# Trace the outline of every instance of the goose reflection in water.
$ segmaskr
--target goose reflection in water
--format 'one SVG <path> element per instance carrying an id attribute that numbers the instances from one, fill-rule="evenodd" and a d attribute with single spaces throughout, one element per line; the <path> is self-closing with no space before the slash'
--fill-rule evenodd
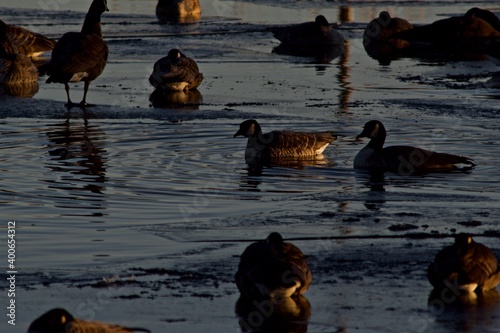
<path id="1" fill-rule="evenodd" d="M 240 297 L 236 304 L 235 309 L 242 332 L 297 333 L 307 332 L 308 322 L 311 315 L 311 309 L 309 301 L 303 296 L 287 297 L 272 301 L 268 299 L 257 299 Z"/>
<path id="2" fill-rule="evenodd" d="M 439 291 L 433 290 L 429 296 L 428 301 L 430 320 L 435 318 L 434 322 L 439 325 L 443 332 L 492 332 L 496 331 L 495 323 L 492 319 L 500 313 L 500 293 L 495 289 L 482 293 L 462 293 L 456 289 L 443 293 L 440 289 Z"/>
<path id="3" fill-rule="evenodd" d="M 170 109 L 193 110 L 198 110 L 200 105 L 203 103 L 203 97 L 199 90 L 195 89 L 183 91 L 165 91 L 161 89 L 157 89 L 150 95 L 149 99 L 153 107 L 157 108 Z"/>
<path id="4" fill-rule="evenodd" d="M 72 194 L 76 195 L 76 191 L 82 190 L 102 195 L 104 188 L 103 184 L 107 181 L 106 174 L 106 159 L 102 157 L 106 152 L 101 145 L 104 139 L 103 134 L 98 127 L 89 125 L 88 120 L 83 118 L 83 123 L 77 119 L 67 119 L 63 122 L 58 124 L 54 124 L 52 130 L 48 131 L 46 134 L 50 142 L 48 145 L 48 153 L 51 157 L 47 163 L 47 167 L 53 171 L 66 174 L 58 180 L 53 182 L 50 187 L 58 189 L 70 190 Z M 95 197 L 93 196 L 93 205 L 95 205 Z M 80 187 L 76 184 L 84 184 Z"/>

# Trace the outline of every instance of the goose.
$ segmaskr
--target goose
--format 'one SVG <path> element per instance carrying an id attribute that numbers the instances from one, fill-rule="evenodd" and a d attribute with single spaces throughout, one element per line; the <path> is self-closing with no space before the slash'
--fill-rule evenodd
<path id="1" fill-rule="evenodd" d="M 500 39 L 500 30 L 497 30 L 500 25 L 500 20 L 491 12 L 474 7 L 467 11 L 465 15 L 439 20 L 427 25 L 416 27 L 394 34 L 392 38 L 404 39 L 412 44 L 428 46 L 432 46 L 460 51 L 469 51 L 463 47 L 474 47 L 473 51 L 484 47 L 492 41 Z"/>
<path id="2" fill-rule="evenodd" d="M 35 65 L 33 64 L 26 54 L 15 54 L 7 53 L 3 45 L 0 45 L 0 84 L 9 85 L 24 84 L 28 84 L 36 82 L 38 78 L 38 71 Z"/>
<path id="3" fill-rule="evenodd" d="M 314 22 L 308 22 L 286 27 L 277 27 L 269 28 L 275 38 L 279 40 L 281 43 L 289 46 L 304 47 L 323 47 L 327 46 L 340 45 L 344 43 L 344 39 L 340 32 L 333 28 L 333 27 L 322 14 L 316 17 Z"/>
<path id="4" fill-rule="evenodd" d="M 372 20 L 365 28 L 363 36 L 363 45 L 367 51 L 374 49 L 380 53 L 387 53 L 405 48 L 409 45 L 408 41 L 402 39 L 392 38 L 393 34 L 414 28 L 407 20 L 401 18 L 393 17 L 386 10 L 379 13 L 379 17 Z"/>
<path id="5" fill-rule="evenodd" d="M 277 232 L 272 232 L 266 240 L 254 243 L 250 245 L 246 248 L 241 256 L 238 269 L 235 275 L 235 281 L 241 294 L 247 297 L 252 297 L 278 299 L 303 294 L 308 288 L 311 282 L 312 276 L 305 256 L 299 248 L 292 244 L 284 241 L 281 235 Z"/>
<path id="6" fill-rule="evenodd" d="M 201 16 L 201 9 L 200 5 L 199 0 L 159 0 L 156 7 L 156 15 L 161 19 L 170 19 L 177 20 L 183 22 L 189 22 L 198 20 Z"/>
<path id="7" fill-rule="evenodd" d="M 397 146 L 383 147 L 386 137 L 386 130 L 383 124 L 377 120 L 371 120 L 365 124 L 362 132 L 357 136 L 357 140 L 362 137 L 366 137 L 371 139 L 369 143 L 357 154 L 354 160 L 354 168 L 361 169 L 368 169 L 382 171 L 390 171 L 405 175 L 418 174 L 430 172 L 443 172 L 458 169 L 460 164 L 464 165 L 463 169 L 469 169 L 475 165 L 474 161 L 467 157 L 443 153 L 439 153 L 410 146 Z"/>
<path id="8" fill-rule="evenodd" d="M 85 19 L 81 32 L 69 32 L 64 34 L 55 45 L 50 63 L 43 65 L 39 68 L 40 73 L 48 72 L 49 76 L 45 83 L 50 83 L 55 82 L 64 84 L 67 96 L 67 101 L 66 106 L 71 106 L 75 105 L 71 100 L 69 94 L 69 86 L 68 82 L 84 82 L 84 93 L 83 98 L 79 105 L 83 107 L 87 106 L 86 97 L 90 83 L 102 73 L 106 65 L 109 51 L 107 46 L 102 37 L 100 18 L 102 13 L 108 10 L 106 0 L 93 0 Z"/>
<path id="9" fill-rule="evenodd" d="M 259 123 L 252 118 L 241 123 L 239 129 L 232 137 L 243 136 L 248 138 L 247 145 L 245 151 L 245 158 L 248 160 L 265 158 L 300 157 L 313 157 L 321 155 L 326 147 L 337 138 L 330 132 L 323 132 L 309 133 L 303 132 L 281 131 L 276 130 L 265 134 L 263 134 Z"/>
<path id="10" fill-rule="evenodd" d="M 50 310 L 32 322 L 28 329 L 28 333 L 62 333 L 66 332 L 79 333 L 118 333 L 141 332 L 150 332 L 150 330 L 142 328 L 130 328 L 117 325 L 94 321 L 86 321 L 73 317 L 67 310 L 60 308 L 55 308 Z"/>
<path id="11" fill-rule="evenodd" d="M 434 288 L 438 289 L 446 287 L 450 288 L 454 288 L 467 293 L 475 292 L 485 292 L 494 288 L 500 283 L 500 267 L 496 258 L 491 249 L 481 243 L 476 243 L 470 235 L 466 234 L 457 234 L 455 238 L 454 244 L 445 247 L 437 253 L 433 262 L 428 266 L 427 273 L 428 279 Z"/>
<path id="12" fill-rule="evenodd" d="M 52 50 L 57 42 L 41 34 L 33 32 L 27 29 L 13 25 L 7 24 L 0 20 L 0 35 L 1 43 L 7 53 L 12 54 L 23 54 L 29 57 L 36 57 L 44 52 Z"/>
<path id="13" fill-rule="evenodd" d="M 154 64 L 153 73 L 149 76 L 149 81 L 154 87 L 169 91 L 184 91 L 197 88 L 201 83 L 203 79 L 203 74 L 199 72 L 199 69 L 195 61 L 191 58 L 186 56 L 177 49 L 171 49 L 166 57 L 160 59 Z"/>

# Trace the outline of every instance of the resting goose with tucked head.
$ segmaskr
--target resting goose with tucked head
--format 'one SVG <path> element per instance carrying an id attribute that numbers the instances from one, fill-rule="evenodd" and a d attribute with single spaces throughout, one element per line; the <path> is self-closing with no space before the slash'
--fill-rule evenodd
<path id="1" fill-rule="evenodd" d="M 395 17 L 393 19 L 387 11 L 381 11 L 378 17 L 369 22 L 364 31 L 363 38 L 363 44 L 368 53 L 383 54 L 406 48 L 409 44 L 406 40 L 393 38 L 393 34 L 414 28 L 407 20 Z"/>
<path id="2" fill-rule="evenodd" d="M 394 34 L 393 37 L 406 40 L 413 45 L 424 45 L 442 48 L 446 50 L 470 51 L 464 47 L 476 47 L 471 51 L 479 50 L 487 45 L 493 40 L 498 40 L 500 37 L 500 30 L 496 30 L 500 27 L 500 22 L 496 16 L 492 13 L 475 7 L 466 12 L 463 16 L 452 17 L 436 21 L 430 24 L 417 27 Z"/>
<path id="3" fill-rule="evenodd" d="M 397 146 L 383 147 L 386 137 L 386 130 L 383 124 L 377 120 L 373 120 L 366 123 L 362 132 L 355 138 L 367 137 L 371 139 L 369 143 L 357 154 L 354 160 L 354 168 L 361 169 L 368 169 L 380 171 L 390 171 L 405 175 L 416 174 L 430 172 L 443 172 L 458 169 L 460 164 L 464 164 L 469 168 L 475 165 L 472 159 L 462 156 L 434 152 L 411 146 Z"/>
<path id="4" fill-rule="evenodd" d="M 75 318 L 67 311 L 61 308 L 55 308 L 47 312 L 32 322 L 28 329 L 28 333 L 63 333 L 67 332 L 78 333 L 119 333 L 142 332 L 150 332 L 150 330 L 141 328 L 130 328 L 117 325 L 109 324 L 95 321 L 91 322 Z"/>
<path id="5" fill-rule="evenodd" d="M 263 134 L 260 126 L 256 120 L 250 119 L 241 123 L 239 129 L 232 137 L 243 136 L 248 138 L 245 154 L 246 160 L 259 159 L 289 157 L 314 157 L 322 154 L 324 150 L 330 143 L 334 141 L 336 137 L 330 132 L 322 132 L 312 133 L 285 131 L 280 131 L 276 130 L 265 134 Z"/>
<path id="6" fill-rule="evenodd" d="M 38 71 L 35 65 L 30 60 L 27 55 L 7 53 L 3 45 L 0 45 L 0 84 L 9 85 L 24 84 L 35 83 L 38 78 Z"/>
<path id="7" fill-rule="evenodd" d="M 7 24 L 0 20 L 0 37 L 2 40 L 1 44 L 9 54 L 23 54 L 29 57 L 36 57 L 44 52 L 52 50 L 57 42 L 43 35 L 36 33 L 24 28 Z"/>
<path id="8" fill-rule="evenodd" d="M 269 28 L 275 38 L 279 40 L 281 43 L 289 46 L 304 47 L 320 47 L 344 44 L 344 39 L 340 32 L 336 30 L 332 26 L 322 14 L 316 17 L 315 22 L 308 22 L 286 27 L 279 27 Z"/>
<path id="9" fill-rule="evenodd" d="M 107 46 L 102 37 L 100 18 L 102 13 L 108 10 L 106 0 L 93 0 L 85 19 L 81 32 L 69 32 L 64 34 L 58 41 L 54 48 L 50 63 L 40 67 L 40 73 L 46 72 L 50 75 L 46 82 L 49 83 L 55 82 L 64 84 L 67 96 L 67 106 L 73 106 L 69 94 L 69 82 L 84 82 L 84 94 L 79 106 L 87 106 L 86 97 L 90 82 L 96 79 L 103 71 L 106 65 L 109 51 Z"/>
<path id="10" fill-rule="evenodd" d="M 494 253 L 487 246 L 475 242 L 470 235 L 466 234 L 456 234 L 454 244 L 445 247 L 437 253 L 434 260 L 428 267 L 427 274 L 429 282 L 437 289 L 453 286 L 458 289 L 468 293 L 475 292 L 485 292 L 494 288 L 500 283 L 500 267 Z"/>
<path id="11" fill-rule="evenodd" d="M 149 81 L 155 88 L 159 88 L 170 91 L 184 91 L 197 88 L 201 83 L 203 79 L 203 74 L 199 72 L 199 69 L 196 62 L 191 58 L 186 56 L 177 49 L 171 49 L 166 57 L 160 59 L 154 64 L 153 73 L 149 76 Z"/>
<path id="12" fill-rule="evenodd" d="M 292 244 L 284 241 L 281 235 L 276 232 L 272 232 L 266 240 L 254 243 L 248 246 L 243 253 L 241 257 L 237 272 L 235 275 L 235 281 L 239 290 L 243 296 L 276 299 L 302 294 L 307 290 L 311 282 L 312 276 L 305 256 L 299 248 Z"/>
<path id="13" fill-rule="evenodd" d="M 201 8 L 199 0 L 158 0 L 156 8 L 156 13 L 157 17 L 161 20 L 172 20 L 182 22 L 193 22 L 199 20 L 201 16 Z"/>

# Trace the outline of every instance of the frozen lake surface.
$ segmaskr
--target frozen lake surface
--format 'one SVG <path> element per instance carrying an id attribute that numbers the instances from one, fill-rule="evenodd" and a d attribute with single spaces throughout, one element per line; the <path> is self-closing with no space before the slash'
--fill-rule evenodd
<path id="1" fill-rule="evenodd" d="M 38 90 L 31 99 L 0 95 L 1 213 L 5 228 L 9 219 L 17 221 L 17 323 L 15 328 L 0 321 L 1 332 L 25 332 L 31 320 L 52 307 L 65 307 L 77 317 L 146 327 L 155 332 L 240 332 L 234 309 L 239 295 L 233 279 L 240 255 L 249 242 L 265 238 L 272 231 L 277 231 L 300 247 L 308 256 L 313 272 L 313 285 L 305 294 L 312 308 L 307 332 L 496 332 L 500 324 L 500 305 L 497 293 L 458 308 L 427 307 L 431 288 L 424 271 L 438 249 L 451 242 L 455 232 L 469 232 L 500 256 L 500 153 L 500 91 L 490 80 L 499 67 L 485 59 L 439 59 L 403 58 L 384 65 L 366 55 L 362 42 L 363 27 L 383 9 L 419 25 L 464 12 L 474 6 L 488 8 L 500 16 L 500 6 L 464 1 L 360 1 L 342 4 L 324 1 L 202 1 L 202 21 L 192 24 L 160 24 L 155 15 L 156 0 L 108 0 L 110 11 L 102 16 L 104 37 L 111 51 L 105 72 L 91 84 L 87 101 L 96 105 L 85 110 L 64 107 L 66 99 L 63 84 L 47 84 L 40 77 Z M 388 131 L 387 145 L 403 144 L 472 157 L 478 165 L 471 172 L 413 176 L 385 175 L 379 178 L 352 169 L 353 157 L 368 141 L 355 141 L 366 120 L 381 119 Z M 324 151 L 325 161 L 300 167 L 249 168 L 244 159 L 245 139 L 232 137 L 242 120 L 255 117 L 265 130 L 334 131 L 340 137 Z M 343 24 L 339 29 L 347 40 L 343 55 L 325 62 L 271 52 L 279 44 L 267 29 L 273 26 L 311 21 L 318 13 Z M 57 38 L 67 31 L 79 31 L 90 1 L 47 1 L 0 2 L 0 19 Z M 198 93 L 157 98 L 147 80 L 155 62 L 173 47 L 196 59 L 204 78 Z M 83 93 L 83 84 L 70 85 L 72 99 L 79 102 Z M 305 329 L 299 325 L 288 333 Z"/>

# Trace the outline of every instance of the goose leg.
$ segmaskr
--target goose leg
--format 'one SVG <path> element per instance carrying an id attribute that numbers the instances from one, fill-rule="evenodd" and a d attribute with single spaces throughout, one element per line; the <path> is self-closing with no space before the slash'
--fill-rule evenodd
<path id="1" fill-rule="evenodd" d="M 83 107 L 89 106 L 88 105 L 86 101 L 86 97 L 90 83 L 90 81 L 84 81 L 84 93 L 82 101 L 80 102 L 80 106 Z"/>
<path id="2" fill-rule="evenodd" d="M 74 105 L 75 104 L 71 101 L 69 93 L 70 88 L 68 83 L 66 82 L 63 84 L 65 85 L 65 89 L 67 96 L 67 104 L 66 102 L 65 106 L 70 107 Z"/>

